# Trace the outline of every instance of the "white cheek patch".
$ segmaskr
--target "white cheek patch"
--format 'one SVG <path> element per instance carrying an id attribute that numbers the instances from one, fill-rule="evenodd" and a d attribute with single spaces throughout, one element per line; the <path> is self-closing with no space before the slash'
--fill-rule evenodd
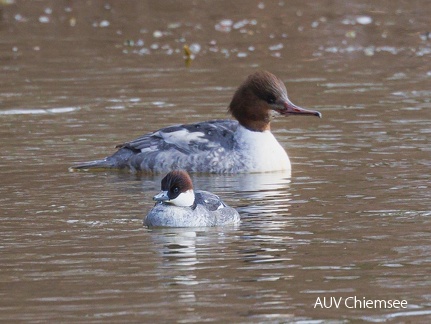
<path id="1" fill-rule="evenodd" d="M 190 189 L 185 192 L 182 193 L 176 198 L 168 201 L 169 203 L 179 207 L 189 207 L 193 205 L 195 200 L 195 196 L 194 191 Z"/>

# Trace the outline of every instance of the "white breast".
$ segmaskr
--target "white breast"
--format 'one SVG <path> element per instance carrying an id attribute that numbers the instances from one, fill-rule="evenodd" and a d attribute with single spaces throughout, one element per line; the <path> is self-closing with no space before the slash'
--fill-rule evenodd
<path id="1" fill-rule="evenodd" d="M 266 172 L 286 170 L 290 170 L 291 166 L 289 158 L 285 150 L 278 142 L 270 131 L 258 132 L 251 131 L 242 126 L 239 126 L 235 134 L 235 139 L 237 144 L 237 148 L 244 156 L 250 172 Z"/>

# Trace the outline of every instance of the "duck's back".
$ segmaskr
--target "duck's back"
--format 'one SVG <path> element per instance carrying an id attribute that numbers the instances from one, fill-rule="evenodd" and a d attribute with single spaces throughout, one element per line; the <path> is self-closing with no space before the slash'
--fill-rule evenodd
<path id="1" fill-rule="evenodd" d="M 208 212 L 214 216 L 214 226 L 218 226 L 222 225 L 235 223 L 239 222 L 240 218 L 239 214 L 235 209 L 228 206 L 216 195 L 210 192 L 199 190 L 195 191 L 195 199 L 196 204 L 204 207 Z"/>
<path id="2" fill-rule="evenodd" d="M 104 168 L 129 169 L 133 171 L 162 172 L 167 172 L 173 169 L 184 169 L 189 171 L 215 173 L 229 172 L 231 165 L 229 161 L 224 165 L 225 158 L 230 156 L 234 146 L 234 134 L 238 126 L 238 122 L 234 120 L 214 120 L 193 124 L 177 125 L 161 129 L 152 133 L 147 134 L 133 140 L 117 146 L 119 150 L 111 156 L 102 160 L 87 162 L 72 168 L 77 169 Z"/>

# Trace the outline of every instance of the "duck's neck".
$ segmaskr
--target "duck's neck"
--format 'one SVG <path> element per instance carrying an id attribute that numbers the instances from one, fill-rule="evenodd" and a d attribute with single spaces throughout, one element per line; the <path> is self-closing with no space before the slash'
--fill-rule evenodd
<path id="1" fill-rule="evenodd" d="M 243 126 L 244 128 L 254 132 L 261 132 L 270 131 L 270 123 L 266 121 L 252 121 L 254 122 L 248 121 L 247 124 L 241 124 L 242 128 Z"/>

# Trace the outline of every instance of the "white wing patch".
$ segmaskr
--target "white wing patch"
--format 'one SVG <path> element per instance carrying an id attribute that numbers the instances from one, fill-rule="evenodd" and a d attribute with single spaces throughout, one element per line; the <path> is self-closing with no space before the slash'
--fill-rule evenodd
<path id="1" fill-rule="evenodd" d="M 177 131 L 171 132 L 165 132 L 159 131 L 154 134 L 160 136 L 166 143 L 174 145 L 182 149 L 187 150 L 192 142 L 208 143 L 210 141 L 204 138 L 205 134 L 202 132 L 190 132 L 186 129 L 182 129 Z"/>

